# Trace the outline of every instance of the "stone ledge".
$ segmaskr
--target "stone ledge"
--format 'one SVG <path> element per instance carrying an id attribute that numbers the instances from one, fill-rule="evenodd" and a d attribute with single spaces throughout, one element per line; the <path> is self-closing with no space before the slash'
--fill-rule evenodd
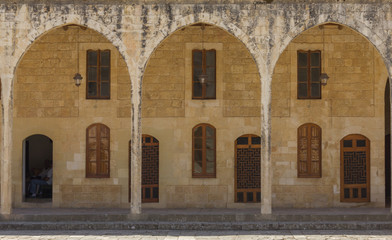
<path id="1" fill-rule="evenodd" d="M 221 223 L 217 222 L 212 223 L 204 222 L 109 222 L 55 222 L 6 222 L 0 223 L 0 230 L 248 230 L 246 231 L 253 230 L 388 230 L 392 229 L 392 222 L 359 222 L 355 221 L 353 222 L 245 222 L 241 223 L 231 222 L 225 222 Z"/>

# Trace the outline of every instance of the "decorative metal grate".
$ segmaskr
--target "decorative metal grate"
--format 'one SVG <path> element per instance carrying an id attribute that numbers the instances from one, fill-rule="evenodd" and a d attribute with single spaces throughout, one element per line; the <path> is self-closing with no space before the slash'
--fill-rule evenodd
<path id="1" fill-rule="evenodd" d="M 353 134 L 347 136 L 341 140 L 341 188 L 341 196 L 340 198 L 342 202 L 370 202 L 370 141 L 365 136 L 357 134 Z"/>
<path id="2" fill-rule="evenodd" d="M 153 145 L 147 146 L 143 145 L 142 148 L 142 185 L 147 185 L 158 184 L 159 182 L 159 145 Z"/>
<path id="3" fill-rule="evenodd" d="M 260 148 L 241 148 L 237 150 L 237 189 L 245 189 L 260 188 Z"/>
<path id="4" fill-rule="evenodd" d="M 236 139 L 236 157 L 235 180 L 235 202 L 261 202 L 261 193 L 260 160 L 260 144 L 261 140 L 260 137 L 253 135 L 244 135 Z"/>
<path id="5" fill-rule="evenodd" d="M 366 153 L 365 151 L 362 151 L 358 152 L 344 152 L 344 184 L 366 184 L 367 180 L 366 163 Z"/>

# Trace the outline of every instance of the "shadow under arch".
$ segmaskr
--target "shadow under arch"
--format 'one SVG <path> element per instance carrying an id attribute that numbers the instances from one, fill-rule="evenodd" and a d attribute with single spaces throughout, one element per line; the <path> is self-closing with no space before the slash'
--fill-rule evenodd
<path id="1" fill-rule="evenodd" d="M 357 25 L 361 25 L 367 30 L 366 33 L 359 31 L 354 25 L 350 25 L 347 23 L 343 23 L 337 20 L 329 20 L 325 21 L 322 21 L 311 24 L 303 23 L 305 24 L 298 24 L 294 27 L 290 29 L 290 30 L 285 36 L 281 42 L 279 46 L 278 54 L 273 58 L 271 62 L 273 67 L 271 68 L 274 70 L 279 59 L 283 52 L 289 45 L 291 43 L 299 36 L 310 29 L 320 26 L 328 24 L 334 24 L 346 27 L 358 34 L 370 42 L 380 55 L 382 58 L 386 67 L 389 66 L 388 61 L 386 57 L 386 53 L 380 49 L 380 46 L 375 44 L 377 42 L 385 42 L 377 34 L 368 27 L 362 21 L 356 20 Z M 388 71 L 389 73 L 389 68 Z"/>
<path id="2" fill-rule="evenodd" d="M 23 140 L 22 169 L 22 197 L 23 201 L 27 201 L 28 198 L 31 194 L 31 188 L 30 183 L 32 179 L 40 179 L 46 181 L 47 172 L 51 167 L 53 163 L 53 140 L 49 137 L 43 134 L 34 134 L 27 137 Z M 41 192 L 40 198 L 52 199 L 52 178 L 47 180 L 49 180 L 51 184 L 45 184 L 50 187 L 45 188 L 41 186 L 36 190 Z M 32 199 L 36 202 L 48 202 L 37 199 Z"/>

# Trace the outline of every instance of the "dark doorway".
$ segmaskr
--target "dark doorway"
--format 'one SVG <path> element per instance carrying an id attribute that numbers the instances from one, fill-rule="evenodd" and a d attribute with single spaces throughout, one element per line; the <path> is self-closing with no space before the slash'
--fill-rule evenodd
<path id="1" fill-rule="evenodd" d="M 38 135 L 33 135 L 25 139 L 23 143 L 23 197 L 24 201 L 44 202 L 51 201 L 52 197 L 52 182 L 53 176 L 52 172 L 53 150 L 53 141 L 45 135 L 36 134 Z"/>
<path id="2" fill-rule="evenodd" d="M 389 208 L 390 206 L 391 208 L 391 154 L 390 149 L 391 145 L 390 138 L 391 127 L 390 122 L 390 85 L 388 79 L 387 82 L 385 90 L 385 144 L 385 207 Z"/>

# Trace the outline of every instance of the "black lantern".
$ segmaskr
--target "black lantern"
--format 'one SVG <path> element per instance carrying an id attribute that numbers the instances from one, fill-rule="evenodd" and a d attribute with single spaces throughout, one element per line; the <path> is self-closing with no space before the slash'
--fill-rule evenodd
<path id="1" fill-rule="evenodd" d="M 76 73 L 74 77 L 73 78 L 75 82 L 75 84 L 78 88 L 80 86 L 83 78 L 80 73 Z"/>

